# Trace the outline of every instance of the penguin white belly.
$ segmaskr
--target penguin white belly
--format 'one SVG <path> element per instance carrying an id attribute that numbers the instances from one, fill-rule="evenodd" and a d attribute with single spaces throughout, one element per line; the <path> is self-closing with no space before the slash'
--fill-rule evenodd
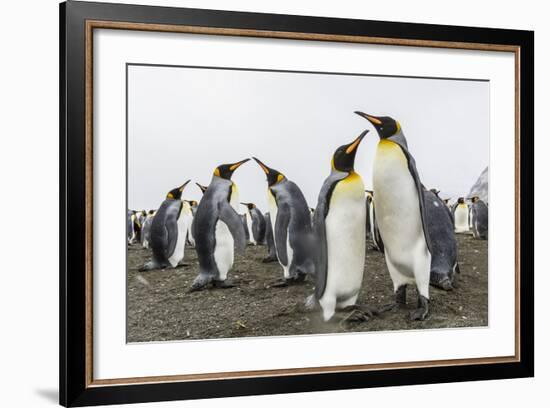
<path id="1" fill-rule="evenodd" d="M 283 264 L 278 257 L 276 240 L 275 238 L 276 234 L 275 223 L 276 225 L 277 214 L 278 210 L 276 201 L 271 192 L 268 189 L 268 202 L 269 206 L 270 218 L 273 233 L 275 241 L 275 247 L 278 260 L 283 269 L 283 274 L 285 278 L 289 278 L 290 274 L 289 270 L 290 266 L 293 256 L 293 250 L 290 245 L 289 238 L 290 235 L 287 229 L 287 257 L 288 261 L 287 265 Z"/>
<path id="2" fill-rule="evenodd" d="M 216 225 L 215 235 L 216 243 L 214 254 L 215 262 L 219 273 L 218 280 L 225 280 L 227 276 L 228 270 L 232 267 L 234 259 L 234 242 L 233 237 L 228 227 L 224 222 L 219 220 Z"/>
<path id="3" fill-rule="evenodd" d="M 214 252 L 214 258 L 219 274 L 218 279 L 223 281 L 227 278 L 227 274 L 234 262 L 234 239 L 227 225 L 222 221 L 218 220 L 215 229 L 215 236 L 216 242 Z M 230 204 L 237 212 L 239 207 L 239 196 L 238 189 L 235 183 L 232 183 L 231 188 Z"/>
<path id="4" fill-rule="evenodd" d="M 192 229 L 191 226 L 193 222 L 193 215 L 190 216 L 190 221 L 188 231 L 188 237 L 189 243 L 193 246 L 195 246 L 195 241 L 192 233 Z"/>
<path id="5" fill-rule="evenodd" d="M 468 206 L 465 204 L 458 204 L 455 210 L 455 232 L 465 232 L 469 231 L 468 218 Z"/>
<path id="6" fill-rule="evenodd" d="M 250 242 L 254 245 L 258 244 L 257 243 L 255 239 L 253 234 L 252 223 L 252 219 L 249 212 L 247 211 L 245 214 L 245 216 L 247 227 L 249 234 L 249 242 Z"/>
<path id="7" fill-rule="evenodd" d="M 371 238 L 374 242 L 374 204 L 372 201 L 369 205 L 369 225 L 371 236 Z"/>
<path id="8" fill-rule="evenodd" d="M 364 202 L 364 185 L 359 175 L 352 175 L 337 184 L 332 194 L 328 213 L 325 221 L 327 245 L 327 276 L 326 287 L 322 298 L 329 297 L 335 299 L 337 303 L 352 300 L 351 304 L 354 304 L 362 283 L 364 270 L 365 255 L 366 209 Z"/>
<path id="9" fill-rule="evenodd" d="M 424 233 L 417 190 L 413 177 L 410 173 L 407 160 L 399 145 L 391 141 L 380 140 L 375 157 L 373 176 L 374 194 L 376 198 L 376 221 L 385 249 L 385 253 L 389 271 L 395 288 L 403 284 L 414 283 L 420 276 L 422 287 L 426 285 L 426 278 L 429 285 L 429 264 L 431 257 L 428 250 Z"/>
<path id="10" fill-rule="evenodd" d="M 171 266 L 175 268 L 178 264 L 184 257 L 185 242 L 190 224 L 190 219 L 189 215 L 185 213 L 185 209 L 182 209 L 180 216 L 177 221 L 177 227 L 178 233 L 175 247 L 174 251 L 168 259 Z"/>

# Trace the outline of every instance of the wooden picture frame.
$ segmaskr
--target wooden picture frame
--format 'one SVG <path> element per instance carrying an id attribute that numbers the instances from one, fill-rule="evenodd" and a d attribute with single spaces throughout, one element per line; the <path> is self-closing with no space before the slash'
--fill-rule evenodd
<path id="1" fill-rule="evenodd" d="M 65 406 L 76 406 L 314 391 L 494 379 L 529 377 L 534 375 L 534 137 L 534 32 L 525 31 L 281 15 L 69 1 L 60 5 L 60 320 L 60 403 Z M 93 379 L 92 275 L 93 243 L 93 120 L 92 79 L 93 31 L 100 28 L 111 29 L 321 41 L 477 50 L 514 52 L 516 66 L 515 89 L 515 173 L 516 220 L 515 355 L 498 357 L 363 365 L 294 368 L 290 369 L 99 380 Z"/>

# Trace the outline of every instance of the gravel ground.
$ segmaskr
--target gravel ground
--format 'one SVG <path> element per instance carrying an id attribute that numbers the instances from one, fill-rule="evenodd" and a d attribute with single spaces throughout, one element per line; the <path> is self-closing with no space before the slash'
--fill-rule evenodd
<path id="1" fill-rule="evenodd" d="M 134 342 L 260 336 L 273 336 L 341 332 L 350 332 L 487 326 L 488 322 L 488 294 L 487 241 L 475 240 L 469 235 L 458 235 L 460 273 L 456 289 L 448 292 L 431 287 L 430 315 L 422 322 L 409 321 L 408 314 L 416 306 L 416 293 L 411 287 L 408 291 L 407 309 L 384 313 L 365 322 L 355 322 L 343 321 L 347 314 L 339 313 L 333 321 L 325 323 L 321 320 L 319 312 L 304 310 L 304 300 L 314 290 L 311 282 L 283 288 L 270 287 L 271 283 L 282 277 L 282 269 L 278 263 L 261 264 L 267 252 L 266 246 L 248 246 L 244 256 L 237 256 L 234 266 L 229 275 L 239 286 L 229 289 L 212 289 L 199 292 L 187 293 L 189 288 L 198 271 L 198 262 L 194 248 L 186 248 L 185 259 L 186 266 L 170 269 L 145 272 L 138 272 L 138 268 L 151 256 L 150 250 L 144 249 L 139 245 L 131 245 L 128 250 L 127 297 L 127 341 Z M 392 285 L 382 253 L 367 249 L 365 272 L 362 289 L 357 303 L 376 307 L 392 302 L 393 297 Z"/>

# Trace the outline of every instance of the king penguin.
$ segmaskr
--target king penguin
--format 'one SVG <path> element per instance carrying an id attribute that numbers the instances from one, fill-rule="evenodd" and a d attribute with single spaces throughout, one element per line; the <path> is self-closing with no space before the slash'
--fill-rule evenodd
<path id="1" fill-rule="evenodd" d="M 469 208 L 465 201 L 463 197 L 460 197 L 454 205 L 452 209 L 452 212 L 454 219 L 455 232 L 459 233 L 468 232 L 470 228 L 469 227 Z"/>
<path id="2" fill-rule="evenodd" d="M 265 240 L 268 251 L 268 255 L 264 258 L 262 260 L 263 263 L 267 263 L 274 262 L 278 261 L 275 248 L 274 238 L 271 219 L 270 213 L 268 212 L 264 213 L 265 224 L 266 222 Z"/>
<path id="3" fill-rule="evenodd" d="M 239 204 L 238 190 L 236 185 L 231 179 L 235 170 L 250 159 L 245 159 L 236 163 L 219 165 L 215 170 L 210 183 L 206 189 L 196 211 L 193 226 L 193 234 L 195 241 L 195 246 L 199 262 L 199 273 L 192 284 L 191 291 L 202 290 L 210 283 L 217 287 L 226 288 L 235 286 L 227 278 L 228 271 L 232 268 L 234 257 L 234 245 L 241 254 L 246 247 L 245 233 L 241 219 L 237 212 Z"/>
<path id="4" fill-rule="evenodd" d="M 246 222 L 246 226 L 248 230 L 249 234 L 249 241 L 254 245 L 260 245 L 264 243 L 265 235 L 265 228 L 266 228 L 264 216 L 254 203 L 240 203 L 248 208 L 245 214 Z"/>
<path id="5" fill-rule="evenodd" d="M 471 198 L 472 203 L 471 208 L 472 228 L 473 237 L 477 239 L 488 240 L 488 208 L 484 201 L 477 196 Z"/>
<path id="6" fill-rule="evenodd" d="M 284 287 L 291 283 L 303 282 L 307 274 L 314 275 L 313 242 L 311 219 L 309 208 L 302 192 L 297 185 L 278 171 L 267 166 L 258 159 L 253 157 L 267 176 L 267 192 L 271 224 L 273 232 L 276 252 L 279 262 L 283 269 L 283 279 L 271 286 L 278 287 Z"/>
<path id="7" fill-rule="evenodd" d="M 195 247 L 195 241 L 192 232 L 192 228 L 197 207 L 198 207 L 198 202 L 194 200 L 186 200 L 190 207 L 191 213 L 191 226 L 188 230 L 187 235 L 187 243 L 191 246 Z"/>
<path id="8" fill-rule="evenodd" d="M 142 232 L 141 239 L 142 237 L 142 245 L 145 249 L 150 247 L 150 233 L 153 217 L 154 219 L 155 210 L 150 210 L 147 214 L 143 223 Z"/>
<path id="9" fill-rule="evenodd" d="M 444 290 L 452 290 L 456 272 L 459 273 L 459 268 L 457 260 L 458 253 L 452 215 L 445 203 L 437 194 L 437 191 L 431 190 L 423 190 L 426 211 L 428 231 L 432 245 L 431 252 L 432 256 L 431 260 L 430 281 L 431 284 Z"/>
<path id="10" fill-rule="evenodd" d="M 184 251 L 187 231 L 191 223 L 191 211 L 187 202 L 181 200 L 182 193 L 185 187 L 189 183 L 189 179 L 181 186 L 173 189 L 167 194 L 166 198 L 157 211 L 153 219 L 150 230 L 150 244 L 153 252 L 152 259 L 141 267 L 139 271 L 146 271 L 156 269 L 165 268 L 169 266 L 175 268 L 184 257 Z"/>
<path id="11" fill-rule="evenodd" d="M 334 314 L 336 309 L 354 308 L 362 284 L 365 260 L 366 213 L 364 184 L 360 175 L 354 171 L 354 163 L 358 146 L 369 130 L 365 130 L 353 142 L 341 146 L 334 152 L 331 163 L 331 173 L 325 180 L 319 194 L 313 225 L 316 240 L 317 252 L 315 267 L 316 274 L 315 297 L 322 309 L 323 319 L 327 322 Z"/>
<path id="12" fill-rule="evenodd" d="M 132 210 L 127 210 L 127 241 L 128 245 L 132 244 L 134 239 L 135 239 L 134 222 L 135 218 L 135 212 Z"/>
<path id="13" fill-rule="evenodd" d="M 373 187 L 375 199 L 376 221 L 383 242 L 386 261 L 396 295 L 396 302 L 384 310 L 406 305 L 406 285 L 415 283 L 418 294 L 418 307 L 411 315 L 411 320 L 424 320 L 429 312 L 429 296 L 431 253 L 431 248 L 427 225 L 422 187 L 414 159 L 410 152 L 399 122 L 389 117 L 377 117 L 360 112 L 355 113 L 368 120 L 375 128 L 380 138 L 375 157 L 373 169 Z"/>

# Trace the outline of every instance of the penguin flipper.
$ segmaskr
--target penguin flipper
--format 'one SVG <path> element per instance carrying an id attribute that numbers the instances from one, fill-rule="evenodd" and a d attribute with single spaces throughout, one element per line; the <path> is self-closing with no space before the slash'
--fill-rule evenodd
<path id="1" fill-rule="evenodd" d="M 318 201 L 317 206 L 314 212 L 313 227 L 316 239 L 316 251 L 315 274 L 316 278 L 315 289 L 315 295 L 319 300 L 324 293 L 326 286 L 328 267 L 328 247 L 327 243 L 325 219 L 328 214 L 331 197 L 337 183 L 349 175 L 345 172 L 333 171 L 324 182 L 318 197 Z"/>
<path id="2" fill-rule="evenodd" d="M 240 254 L 244 253 L 246 246 L 246 240 L 245 229 L 240 216 L 231 205 L 226 201 L 222 201 L 219 206 L 219 216 L 220 220 L 226 224 L 230 231 L 234 239 L 235 247 Z"/>
<path id="3" fill-rule="evenodd" d="M 417 169 L 415 160 L 408 150 L 408 146 L 405 137 L 400 133 L 388 139 L 398 144 L 407 160 L 408 164 L 408 169 L 414 181 L 416 188 L 418 197 L 421 216 L 426 243 L 429 251 L 432 252 L 432 245 L 428 230 L 426 211 L 426 208 L 424 202 L 423 186 L 420 179 Z"/>
<path id="4" fill-rule="evenodd" d="M 288 265 L 287 244 L 288 231 L 288 227 L 290 220 L 290 210 L 288 205 L 284 204 L 278 207 L 277 214 L 275 224 L 275 246 L 278 257 L 280 262 L 284 265 Z"/>
<path id="5" fill-rule="evenodd" d="M 181 201 L 178 206 L 171 207 L 167 210 L 166 214 L 165 227 L 167 239 L 166 244 L 166 251 L 165 255 L 168 259 L 174 252 L 177 241 L 178 233 L 178 227 L 177 223 L 182 207 Z"/>

